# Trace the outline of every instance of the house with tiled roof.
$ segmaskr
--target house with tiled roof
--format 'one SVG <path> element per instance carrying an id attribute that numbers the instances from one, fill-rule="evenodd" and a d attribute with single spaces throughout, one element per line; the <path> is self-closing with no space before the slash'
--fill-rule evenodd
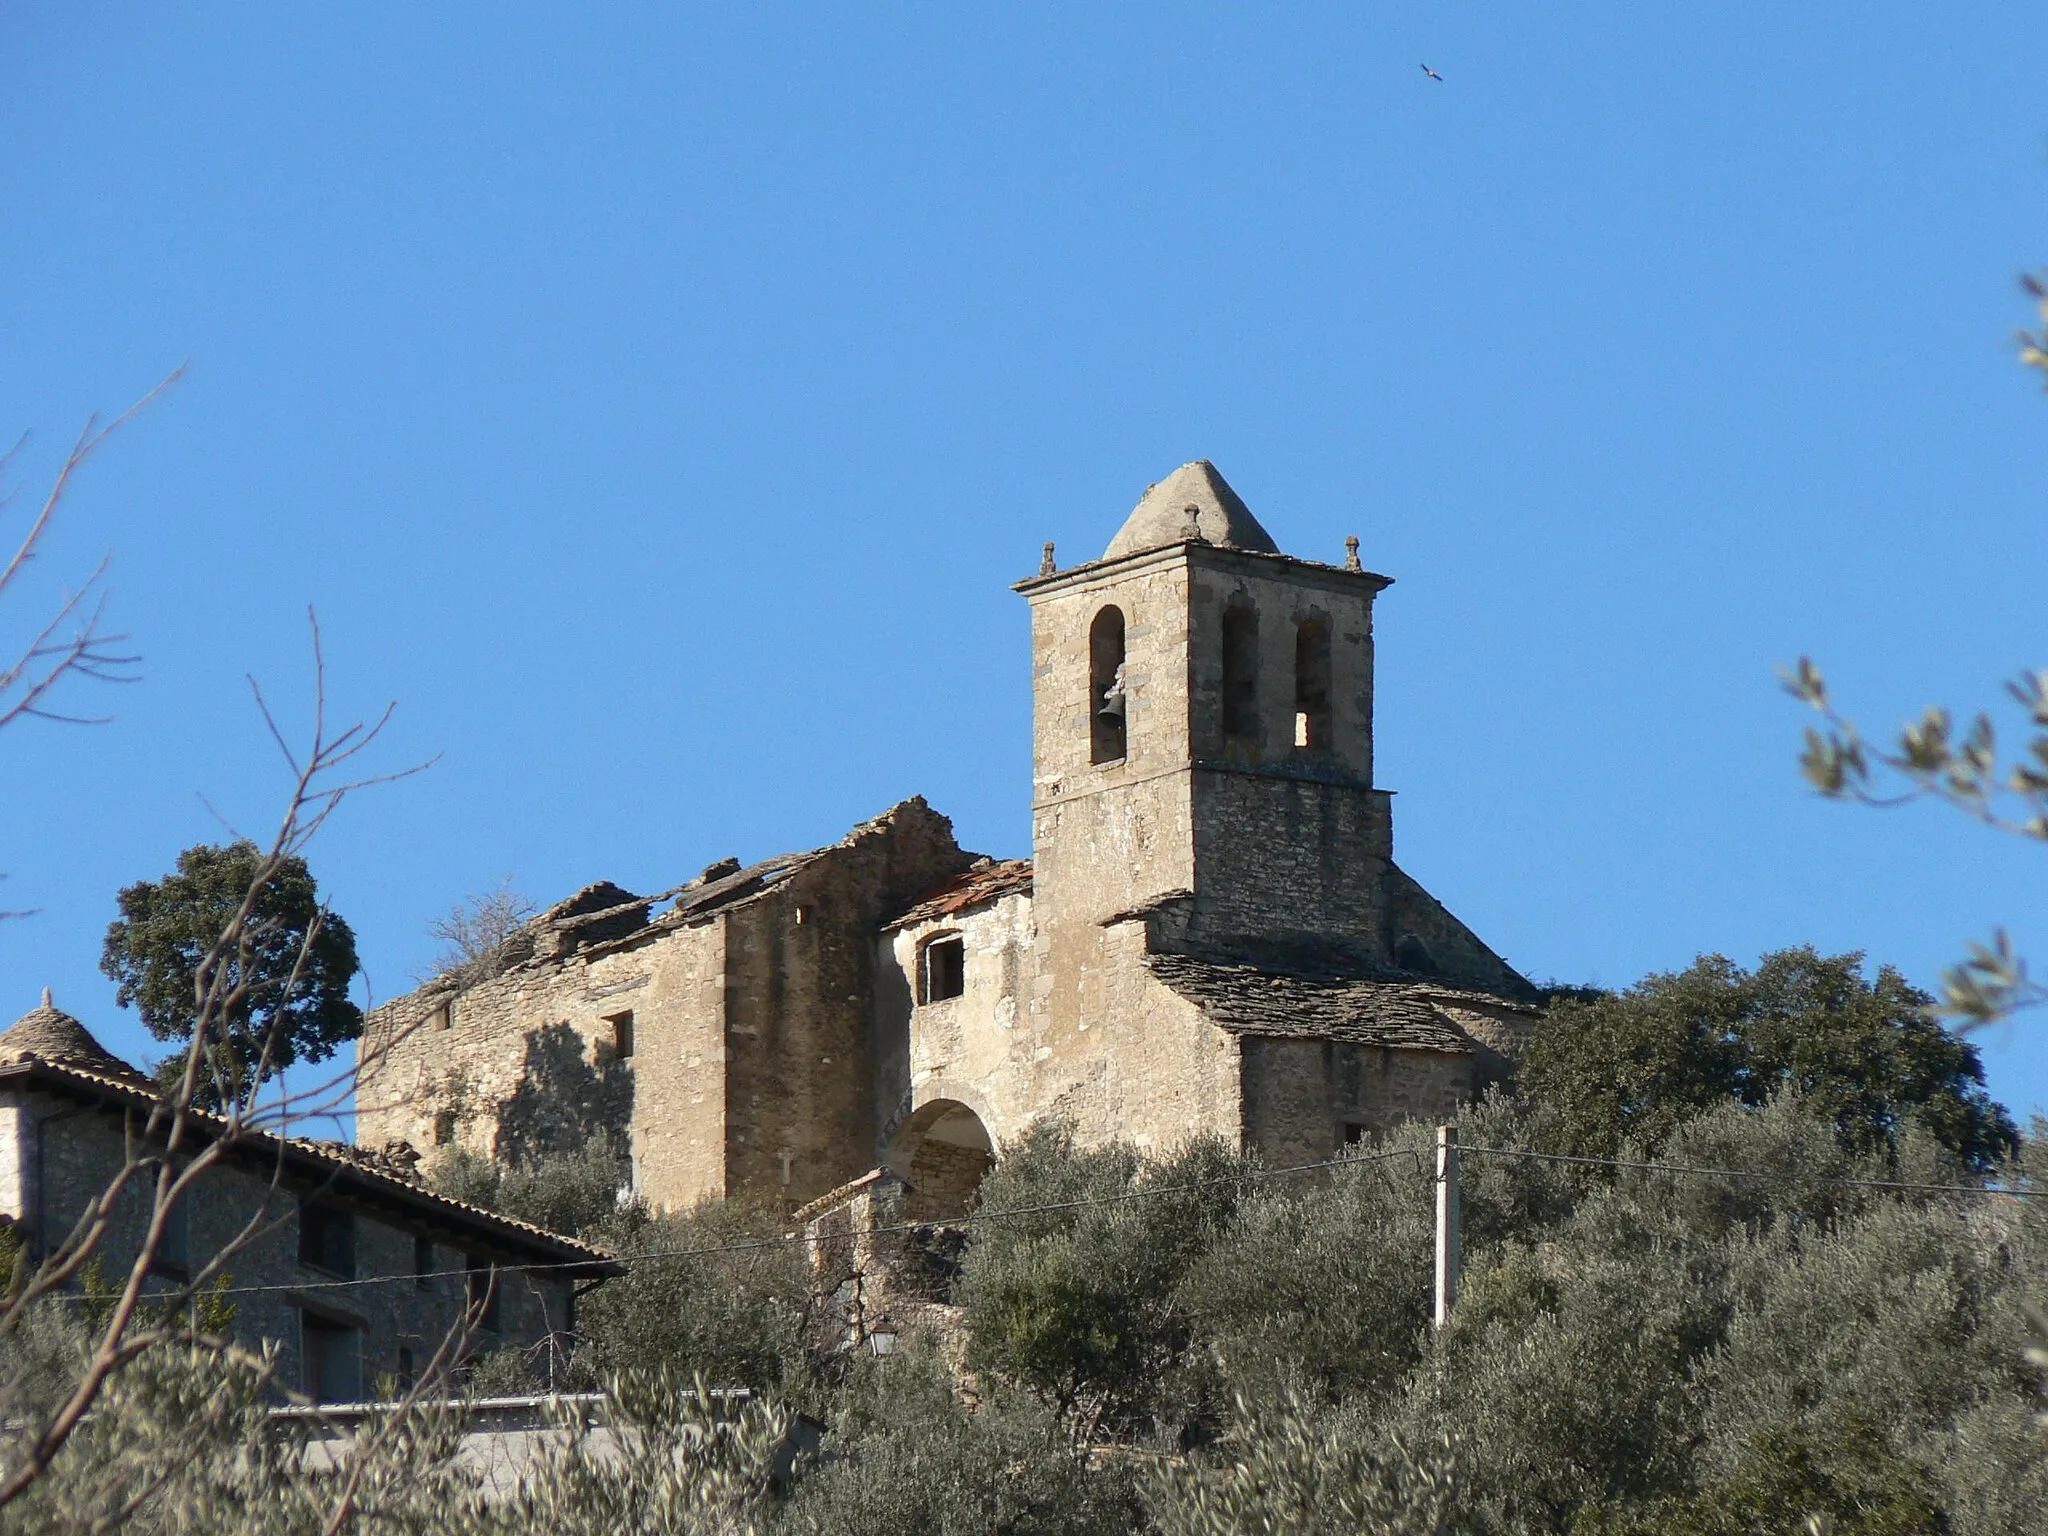
<path id="1" fill-rule="evenodd" d="M 1329 562 L 1287 555 L 1212 465 L 1198 460 L 1147 489 L 1099 559 L 1061 568 L 1047 544 L 1037 574 L 1015 584 L 1032 611 L 1031 858 L 999 860 L 961 850 L 946 819 L 916 797 L 856 828 L 836 845 L 747 864 L 731 857 L 652 897 L 594 884 L 539 915 L 494 957 L 383 1006 L 366 1021 L 361 1134 L 518 1160 L 606 1137 L 630 1162 L 639 1192 L 660 1207 L 740 1194 L 796 1211 L 885 1168 L 907 1187 L 905 1210 L 938 1215 L 961 1208 L 1000 1149 L 1036 1121 L 1058 1117 L 1085 1143 L 1122 1139 L 1161 1152 L 1196 1135 L 1217 1135 L 1278 1165 L 1327 1160 L 1403 1118 L 1439 1115 L 1511 1072 L 1540 1017 L 1536 989 L 1394 861 L 1392 793 L 1374 779 L 1374 604 L 1391 580 L 1364 568 L 1354 538 Z"/>
<path id="2" fill-rule="evenodd" d="M 537 1350 L 573 1331 L 577 1294 L 620 1270 L 597 1248 L 432 1191 L 417 1174 L 417 1157 L 401 1143 L 382 1150 L 232 1127 L 220 1115 L 190 1110 L 177 1157 L 214 1147 L 220 1155 L 173 1208 L 152 1274 L 152 1291 L 174 1291 L 225 1252 L 218 1294 L 231 1308 L 230 1336 L 252 1349 L 273 1344 L 280 1353 L 280 1381 L 319 1401 L 355 1401 L 385 1383 L 408 1383 L 455 1337 L 450 1363 L 508 1345 Z M 54 1006 L 46 990 L 41 1004 L 0 1033 L 0 1217 L 33 1263 L 66 1243 L 83 1214 L 131 1159 L 166 1156 L 166 1119 L 156 1083 L 105 1049 L 80 1020 Z M 108 1284 L 127 1274 L 140 1250 L 149 1211 L 144 1179 L 116 1206 L 93 1269 Z"/>

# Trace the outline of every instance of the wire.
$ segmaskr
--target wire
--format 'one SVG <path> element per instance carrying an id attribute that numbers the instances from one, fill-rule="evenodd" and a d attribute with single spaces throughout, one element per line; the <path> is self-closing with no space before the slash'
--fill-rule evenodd
<path id="1" fill-rule="evenodd" d="M 1777 1173 L 1545 1153 L 1528 1150 L 1457 1144 L 1457 1152 L 1568 1164 L 1600 1166 L 1686 1175 L 1763 1180 L 1773 1180 L 1785 1177 Z M 1815 1176 L 1816 1183 L 1875 1189 L 2034 1198 L 2048 1195 L 2048 1190 L 2012 1188 L 1988 1185 L 1944 1184 L 1850 1178 L 1843 1176 Z"/>
<path id="2" fill-rule="evenodd" d="M 813 1237 L 806 1233 L 684 1248 L 649 1250 L 615 1257 L 608 1261 L 626 1267 L 658 1261 L 765 1251 L 815 1241 L 826 1242 L 901 1233 L 935 1225 L 962 1227 L 996 1224 L 1031 1216 L 1117 1204 L 1338 1168 L 1362 1166 L 1405 1157 L 1415 1159 L 1420 1174 L 1427 1159 L 1426 1150 L 1406 1148 L 1371 1154 L 1353 1155 L 1272 1169 L 1255 1169 L 1218 1178 L 997 1210 L 973 1212 L 941 1222 L 900 1222 Z M 588 1270 L 594 1261 L 584 1260 L 542 1264 L 497 1266 L 321 1280 L 207 1288 L 194 1294 L 205 1297 L 346 1290 L 376 1285 L 411 1284 L 491 1273 L 496 1267 L 529 1275 L 561 1270 Z M 1761 1180 L 1785 1180 L 1780 1173 L 1550 1153 L 1459 1143 L 1457 1153 L 1574 1165 L 1595 1166 L 1687 1176 Z M 1815 1183 L 1894 1191 L 2041 1198 L 2048 1190 L 1819 1176 Z M 57 1293 L 62 1300 L 79 1301 L 90 1299 L 76 1293 Z"/>
<path id="3" fill-rule="evenodd" d="M 1109 1205 L 1336 1168 L 1359 1166 L 1404 1157 L 1423 1163 L 1425 1154 L 1413 1148 L 1371 1154 L 1355 1155 L 1273 1169 L 1255 1169 L 1218 1178 L 999 1210 L 972 1212 L 940 1222 L 902 1222 L 827 1234 L 815 1239 L 803 1232 L 742 1242 L 633 1253 L 609 1260 L 627 1267 L 651 1261 L 764 1251 L 815 1241 L 825 1242 L 906 1232 L 936 1225 L 959 1227 L 988 1224 L 1054 1212 Z M 494 1266 L 271 1284 L 201 1288 L 193 1293 L 195 1299 L 240 1295 L 329 1291 L 399 1283 L 418 1285 L 431 1280 L 490 1273 L 495 1268 L 529 1275 L 558 1270 L 587 1270 L 600 1261 L 580 1260 L 543 1264 Z M 77 1293 L 54 1293 L 58 1299 L 76 1302 L 92 1299 Z"/>

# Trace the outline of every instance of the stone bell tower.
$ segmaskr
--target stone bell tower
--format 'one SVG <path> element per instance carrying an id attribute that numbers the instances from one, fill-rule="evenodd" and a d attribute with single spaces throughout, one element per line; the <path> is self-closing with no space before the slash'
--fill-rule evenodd
<path id="1" fill-rule="evenodd" d="M 1390 795 L 1373 787 L 1373 599 L 1390 581 L 1359 567 L 1354 539 L 1341 566 L 1286 556 L 1211 464 L 1197 460 L 1149 488 L 1099 560 L 1018 583 L 1031 605 L 1033 626 L 1035 911 L 1055 987 L 1086 973 L 1106 922 L 1142 910 L 1162 943 L 1211 956 L 1300 969 L 1375 970 L 1393 965 Z"/>

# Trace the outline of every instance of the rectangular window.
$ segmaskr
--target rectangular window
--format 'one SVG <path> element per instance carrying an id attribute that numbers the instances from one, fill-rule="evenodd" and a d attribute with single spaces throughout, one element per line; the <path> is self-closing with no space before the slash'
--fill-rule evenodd
<path id="1" fill-rule="evenodd" d="M 343 1278 L 354 1278 L 356 1249 L 354 1214 L 342 1208 L 307 1200 L 300 1207 L 299 1252 L 300 1262 Z"/>
<path id="2" fill-rule="evenodd" d="M 434 1244 L 430 1238 L 416 1235 L 413 1244 L 413 1264 L 416 1286 L 420 1289 L 430 1289 L 435 1268 Z"/>
<path id="3" fill-rule="evenodd" d="M 417 1380 L 414 1352 L 410 1346 L 400 1346 L 397 1352 L 397 1361 L 396 1384 L 400 1393 L 410 1392 Z"/>
<path id="4" fill-rule="evenodd" d="M 934 1003 L 961 996 L 964 991 L 964 941 L 958 934 L 927 940 L 919 950 L 918 1000 L 922 1004 Z"/>
<path id="5" fill-rule="evenodd" d="M 186 1201 L 180 1198 L 168 1210 L 161 1237 L 151 1268 L 153 1272 L 178 1280 L 187 1279 L 190 1273 L 189 1215 Z"/>
<path id="6" fill-rule="evenodd" d="M 435 1114 L 433 1136 L 436 1146 L 445 1146 L 453 1144 L 456 1139 L 458 1117 L 453 1109 L 444 1109 Z"/>
<path id="7" fill-rule="evenodd" d="M 1372 1141 L 1371 1132 L 1365 1124 L 1356 1122 L 1346 1122 L 1342 1128 L 1343 1143 L 1346 1148 L 1355 1148 L 1367 1145 Z"/>
<path id="8" fill-rule="evenodd" d="M 452 1025 L 452 1003 L 444 1002 L 436 1008 L 430 1016 L 428 1026 L 433 1031 L 447 1031 Z"/>
<path id="9" fill-rule="evenodd" d="M 361 1398 L 359 1330 L 349 1324 L 302 1309 L 302 1390 L 317 1403 L 357 1401 Z"/>
<path id="10" fill-rule="evenodd" d="M 631 1058 L 634 1053 L 634 1015 L 630 1010 L 607 1018 L 612 1030 L 612 1046 L 615 1059 L 623 1060 Z"/>
<path id="11" fill-rule="evenodd" d="M 470 1316 L 475 1326 L 494 1333 L 500 1330 L 500 1296 L 499 1271 L 487 1260 L 471 1254 L 467 1262 L 467 1299 Z"/>

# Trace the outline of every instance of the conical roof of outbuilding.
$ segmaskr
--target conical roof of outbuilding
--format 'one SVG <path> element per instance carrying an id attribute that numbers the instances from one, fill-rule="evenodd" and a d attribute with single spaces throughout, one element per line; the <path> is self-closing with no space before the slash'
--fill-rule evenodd
<path id="1" fill-rule="evenodd" d="M 30 1056 L 122 1077 L 136 1076 L 136 1069 L 106 1050 L 79 1019 L 55 1007 L 46 987 L 41 1004 L 19 1018 L 0 1035 L 0 1064 L 18 1062 Z"/>
<path id="2" fill-rule="evenodd" d="M 1149 488 L 1107 547 L 1104 559 L 1113 559 L 1196 539 L 1220 546 L 1273 554 L 1279 547 L 1209 460 L 1197 460 L 1182 466 Z"/>

